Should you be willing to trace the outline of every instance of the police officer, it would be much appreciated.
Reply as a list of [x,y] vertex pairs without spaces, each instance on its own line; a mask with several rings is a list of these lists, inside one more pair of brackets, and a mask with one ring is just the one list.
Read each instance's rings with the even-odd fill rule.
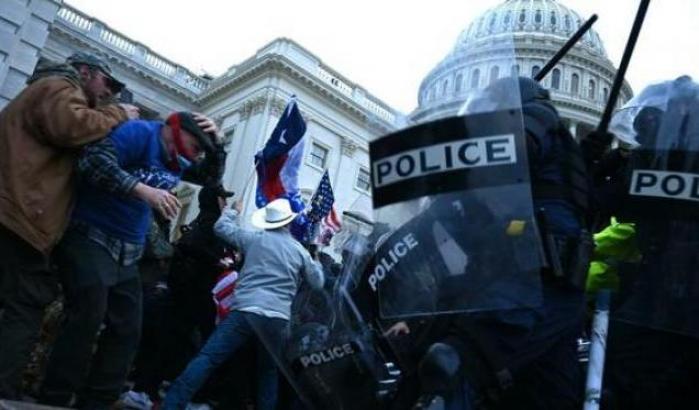
[[[699,85],[686,76],[648,87],[615,116],[611,127],[621,141],[635,147],[615,172],[616,178],[609,178],[604,192],[615,192],[604,202],[622,222],[632,223],[633,235],[623,238],[624,243],[615,244],[621,249],[630,244],[639,256],[619,266],[618,291],[612,297],[616,301],[610,324],[606,367],[604,379],[613,409],[694,408],[692,397],[699,375],[699,320],[695,319],[699,307],[698,274],[699,223],[695,202],[672,196],[681,195],[679,175],[698,177],[699,171],[696,159],[699,140]],[[657,178],[657,186],[651,187],[655,174],[674,178],[674,184],[664,184]],[[655,189],[641,197],[631,194],[644,187]],[[648,177],[645,181],[632,177],[639,174],[633,171],[644,171]]]
[[[583,379],[577,356],[577,339],[583,328],[584,302],[584,285],[591,243],[586,232],[589,210],[588,178],[580,149],[552,105],[548,91],[531,79],[520,77],[517,81],[521,95],[534,205],[539,217],[539,226],[546,256],[546,266],[541,272],[543,304],[535,309],[523,309],[456,316],[440,339],[428,349],[419,367],[422,385],[444,395],[449,409],[471,409],[483,405],[490,409],[577,409],[582,405]],[[500,97],[512,91],[512,79],[500,79],[485,90],[485,96],[493,101],[501,101]],[[460,373],[464,377],[458,382],[454,382]],[[454,365],[455,360],[460,363],[459,371]]]

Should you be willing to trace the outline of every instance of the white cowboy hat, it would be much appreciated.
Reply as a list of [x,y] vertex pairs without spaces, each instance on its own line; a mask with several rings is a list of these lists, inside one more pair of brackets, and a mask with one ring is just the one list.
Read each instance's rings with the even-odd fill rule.
[[271,202],[264,207],[257,210],[253,213],[251,222],[256,227],[267,230],[280,228],[288,224],[298,215],[292,211],[288,199],[280,198]]

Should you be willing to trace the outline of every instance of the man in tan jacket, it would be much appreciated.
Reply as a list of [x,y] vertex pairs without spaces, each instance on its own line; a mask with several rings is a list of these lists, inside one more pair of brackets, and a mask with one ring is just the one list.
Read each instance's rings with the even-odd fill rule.
[[[36,339],[45,307],[57,296],[57,280],[50,271],[50,258],[53,247],[61,237],[68,222],[73,202],[73,167],[81,146],[102,138],[114,127],[126,119],[139,117],[137,108],[130,105],[101,104],[120,91],[123,85],[112,76],[110,68],[99,57],[80,53],[70,57],[66,64],[38,68],[28,85],[0,114],[0,269],[2,273],[2,295],[5,310],[0,321],[0,398],[18,398],[21,374]],[[151,204],[154,196],[168,195],[154,190],[142,190],[145,200]]]

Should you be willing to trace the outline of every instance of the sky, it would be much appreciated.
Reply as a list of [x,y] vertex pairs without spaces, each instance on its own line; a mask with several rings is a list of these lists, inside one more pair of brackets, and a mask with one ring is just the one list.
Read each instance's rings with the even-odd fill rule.
[[[293,39],[318,57],[327,65],[399,111],[407,113],[416,108],[419,85],[432,68],[448,54],[462,30],[487,9],[500,4],[501,0],[260,0],[255,1],[203,0],[65,0],[68,4],[104,22],[112,28],[199,74],[204,72],[216,75],[252,56],[266,44],[279,37]],[[626,77],[636,92],[650,83],[689,73],[699,81],[699,35],[695,32],[699,18],[699,0],[653,0]],[[579,13],[585,19],[595,12],[600,18],[593,28],[600,34],[611,61],[618,66],[640,0],[558,0]]]

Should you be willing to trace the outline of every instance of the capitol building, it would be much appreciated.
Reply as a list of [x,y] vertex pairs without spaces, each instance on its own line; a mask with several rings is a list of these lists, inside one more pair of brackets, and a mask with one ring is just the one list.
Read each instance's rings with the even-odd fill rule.
[[[246,201],[246,213],[254,209],[254,182],[250,184],[253,156],[266,141],[291,95],[297,95],[302,113],[308,124],[304,159],[299,181],[303,196],[309,199],[325,170],[329,171],[335,192],[337,209],[345,215],[343,221],[346,231],[368,229],[372,214],[368,162],[368,140],[405,126],[405,122],[420,122],[456,114],[470,92],[483,88],[498,78],[518,73],[524,76],[533,76],[584,21],[581,16],[557,0],[506,0],[467,24],[450,53],[429,72],[416,92],[417,108],[409,114],[401,113],[324,63],[321,58],[291,39],[281,38],[261,47],[253,56],[235,64],[219,77],[197,75],[123,32],[58,0],[3,0],[0,5],[0,109],[21,90],[40,58],[60,62],[75,51],[96,52],[106,56],[116,75],[126,83],[130,96],[146,118],[162,118],[172,111],[189,110],[202,112],[217,120],[226,137],[228,155],[224,184]],[[579,138],[594,128],[601,116],[616,71],[598,35],[591,29],[545,79],[543,85],[550,89],[555,104],[573,134]],[[196,187],[183,184],[180,194],[184,207],[178,223],[187,223],[197,214]],[[513,38],[517,60],[503,50],[498,40],[505,35]],[[632,90],[626,83],[622,89],[620,104],[632,97]]]
[[[418,107],[410,116],[415,121],[423,121],[456,114],[470,92],[476,89],[481,89],[497,79],[509,75],[534,76],[586,20],[557,0],[507,0],[473,20],[461,34],[452,50],[423,80],[418,93]],[[607,56],[604,46],[598,34],[592,28],[541,82],[550,92],[555,105],[573,135],[579,138],[586,135],[595,128],[603,112],[617,70]],[[633,95],[629,85],[625,83],[621,91],[619,104],[629,100]]]

